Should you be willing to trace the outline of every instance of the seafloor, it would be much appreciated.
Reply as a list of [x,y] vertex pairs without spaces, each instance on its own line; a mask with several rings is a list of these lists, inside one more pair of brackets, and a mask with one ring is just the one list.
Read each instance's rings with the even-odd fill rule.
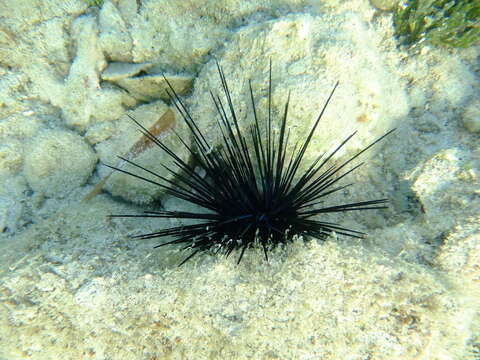
[[[474,359],[480,357],[480,182],[480,48],[446,49],[422,43],[410,48],[398,47],[390,12],[376,9],[367,1],[274,1],[201,1],[107,0],[99,8],[81,0],[0,0],[0,359],[244,359]],[[223,66],[242,125],[251,118],[247,78],[252,80],[260,115],[266,115],[268,65],[272,60],[274,117],[282,110],[287,94],[291,92],[289,125],[292,144],[305,135],[337,80],[340,84],[309,149],[307,160],[333,147],[356,129],[358,133],[339,156],[348,157],[391,128],[398,131],[360,159],[366,164],[348,178],[355,186],[331,200],[340,202],[355,199],[390,198],[390,209],[335,215],[331,219],[370,234],[362,241],[333,237],[324,242],[310,241],[275,250],[266,263],[260,250],[249,250],[238,267],[235,259],[201,254],[181,267],[176,266],[186,255],[174,248],[151,249],[158,241],[136,241],[127,237],[172,225],[169,221],[141,219],[108,219],[107,214],[134,213],[153,208],[184,209],[188,206],[161,194],[161,188],[110,171],[103,163],[121,166],[116,155],[126,156],[164,175],[169,158],[145,142],[125,113],[151,128],[185,160],[188,154],[169,130],[172,126],[185,137],[188,132],[177,112],[171,113],[163,73],[182,96],[213,149],[219,138],[209,90],[220,90],[214,59]]]

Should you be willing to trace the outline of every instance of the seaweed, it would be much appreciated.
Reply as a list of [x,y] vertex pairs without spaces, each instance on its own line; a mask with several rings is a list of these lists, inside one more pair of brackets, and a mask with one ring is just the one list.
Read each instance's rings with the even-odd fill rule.
[[414,45],[426,41],[434,45],[441,46],[447,46],[465,48],[480,43],[480,1],[476,0],[407,0],[398,6],[394,14],[394,22],[397,36],[398,36],[402,45]]
[[102,3],[103,5],[103,0],[83,0],[88,4],[86,5],[93,6],[101,7]]

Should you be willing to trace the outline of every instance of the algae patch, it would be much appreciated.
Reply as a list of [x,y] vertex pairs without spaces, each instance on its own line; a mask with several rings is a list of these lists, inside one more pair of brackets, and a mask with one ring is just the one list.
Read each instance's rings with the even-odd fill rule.
[[448,46],[465,48],[480,43],[480,2],[473,0],[458,0],[454,1],[444,0],[409,0],[397,7],[394,16],[394,21],[397,35],[400,39],[401,43],[407,45],[412,45],[421,41],[425,40],[434,45],[441,46]]

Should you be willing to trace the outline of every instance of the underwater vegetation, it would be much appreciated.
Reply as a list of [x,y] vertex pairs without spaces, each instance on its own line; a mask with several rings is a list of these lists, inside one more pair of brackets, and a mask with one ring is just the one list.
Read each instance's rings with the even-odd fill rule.
[[[323,240],[333,233],[362,239],[365,233],[317,218],[323,214],[386,208],[387,199],[378,199],[324,206],[324,199],[354,184],[340,185],[340,181],[360,167],[363,163],[348,166],[362,154],[395,130],[391,130],[351,157],[337,164],[332,164],[332,158],[356,133],[349,134],[330,154],[320,154],[307,168],[306,172],[300,173],[304,156],[338,83],[334,87],[309,133],[290,150],[288,146],[290,134],[287,123],[290,96],[286,101],[283,113],[278,120],[272,116],[272,90],[271,63],[269,72],[267,116],[261,119],[258,113],[251,84],[249,81],[250,113],[254,122],[242,133],[223,70],[216,62],[223,93],[223,98],[209,91],[218,114],[217,127],[222,137],[221,146],[213,149],[180,98],[167,80],[171,100],[190,130],[193,140],[193,147],[174,132],[196,163],[192,164],[178,157],[175,150],[166,146],[147,129],[132,118],[144,135],[173,159],[178,171],[163,167],[177,178],[171,180],[123,157],[119,158],[137,169],[138,173],[107,165],[113,169],[159,186],[170,195],[201,207],[201,211],[146,211],[142,214],[114,215],[110,217],[163,218],[194,220],[194,224],[185,224],[135,236],[136,239],[168,238],[167,242],[157,245],[159,247],[171,244],[179,244],[190,253],[180,266],[199,252],[210,251],[228,256],[235,250],[239,250],[238,264],[247,249],[257,244],[262,247],[267,261],[269,251],[281,244],[288,244],[301,235],[305,240],[312,237]],[[147,179],[141,172],[153,175],[158,181]],[[201,176],[195,166],[203,167],[206,177]]]
[[87,3],[87,5],[92,6],[96,6],[100,7],[103,3],[103,0],[84,0],[85,3]]
[[403,45],[413,45],[424,40],[434,45],[441,46],[448,46],[465,48],[475,44],[480,44],[480,0],[407,0],[397,7],[394,14],[394,22],[397,35]]

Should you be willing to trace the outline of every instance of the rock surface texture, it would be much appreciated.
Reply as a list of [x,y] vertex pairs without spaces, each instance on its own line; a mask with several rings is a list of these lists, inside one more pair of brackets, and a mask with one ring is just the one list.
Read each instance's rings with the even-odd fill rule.
[[[480,351],[480,234],[479,47],[455,50],[421,46],[412,51],[398,47],[389,10],[392,2],[360,0],[314,2],[301,0],[237,1],[189,0],[185,1],[107,0],[100,6],[90,6],[83,0],[19,0],[12,6],[0,0],[0,280],[0,359],[403,359],[469,359]],[[272,61],[273,116],[277,119],[291,93],[289,113],[290,145],[305,136],[336,81],[341,82],[318,128],[306,158],[311,159],[333,148],[354,131],[359,131],[339,156],[347,158],[393,127],[398,131],[360,159],[366,163],[346,181],[356,185],[337,195],[340,200],[390,198],[389,210],[336,215],[333,221],[348,224],[370,234],[363,242],[337,237],[320,243],[299,241],[285,249],[276,249],[265,263],[261,249],[249,251],[238,267],[234,259],[204,255],[177,268],[184,255],[174,248],[152,249],[156,239],[137,241],[128,236],[180,225],[163,219],[109,219],[108,214],[137,214],[157,208],[188,211],[192,208],[164,194],[160,187],[111,171],[105,164],[129,168],[115,156],[121,155],[172,180],[175,167],[160,149],[147,143],[129,115],[153,131],[185,161],[191,160],[175,133],[190,145],[189,131],[165,94],[164,74],[183,98],[197,125],[206,134],[214,152],[220,135],[209,90],[221,92],[214,58],[223,66],[243,132],[253,118],[247,85],[251,78],[259,117],[266,119],[269,65]]]

